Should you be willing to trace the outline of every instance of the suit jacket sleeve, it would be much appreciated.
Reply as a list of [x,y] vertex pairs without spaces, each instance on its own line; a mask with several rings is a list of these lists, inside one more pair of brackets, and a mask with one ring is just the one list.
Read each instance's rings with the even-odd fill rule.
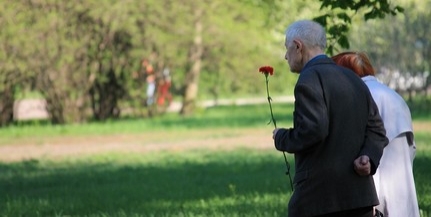
[[327,109],[322,94],[322,90],[315,87],[320,87],[317,85],[312,86],[304,83],[298,83],[295,88],[294,92],[295,96],[294,127],[289,129],[280,129],[275,136],[275,145],[277,150],[292,153],[300,152],[308,149],[324,140],[328,133],[329,122],[327,114]]
[[374,101],[370,94],[369,99],[369,118],[368,118],[364,144],[363,145],[359,156],[364,155],[368,156],[370,159],[372,168],[371,169],[371,175],[374,175],[376,171],[383,153],[383,149],[389,142],[386,136],[386,133],[383,122],[380,115],[379,116],[379,111],[377,106]]

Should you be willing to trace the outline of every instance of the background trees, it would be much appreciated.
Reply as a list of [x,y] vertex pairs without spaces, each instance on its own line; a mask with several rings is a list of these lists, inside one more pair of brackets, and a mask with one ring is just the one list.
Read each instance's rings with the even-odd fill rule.
[[7,125],[13,121],[13,107],[16,94],[17,91],[24,88],[23,82],[28,82],[33,75],[29,68],[27,63],[28,57],[28,50],[24,49],[26,45],[29,45],[31,41],[25,38],[27,27],[32,24],[32,19],[25,14],[25,9],[21,8],[19,4],[12,1],[10,4],[0,4],[0,29],[0,47],[2,52],[0,52],[0,126]]
[[[399,0],[395,3],[402,5],[405,9],[403,13],[391,18],[391,22],[384,22],[381,20],[376,20],[365,22],[360,21],[353,29],[351,33],[352,48],[367,51],[373,61],[378,73],[380,79],[402,94],[406,93],[410,102],[414,95],[421,95],[426,97],[429,91],[431,80],[430,72],[431,52],[431,31],[428,27],[427,21],[431,19],[431,17],[426,8],[431,7],[431,1]],[[429,103],[426,99],[425,104]]]
[[[99,0],[75,1],[39,0],[0,0],[0,38],[2,50],[0,54],[0,126],[13,122],[13,103],[16,97],[31,92],[40,94],[46,101],[51,123],[58,124],[116,118],[126,111],[133,111],[132,115],[139,115],[146,111],[145,104],[146,74],[141,64],[144,58],[152,64],[157,80],[161,80],[163,70],[170,69],[173,85],[172,90],[176,100],[182,102],[181,114],[186,115],[194,112],[197,100],[201,99],[264,94],[262,78],[256,70],[262,65],[273,65],[276,71],[270,87],[273,91],[280,94],[289,94],[297,77],[290,73],[284,58],[283,36],[286,25],[296,19],[314,18],[327,25],[331,40],[329,52],[339,51],[352,43],[352,48],[358,47],[362,50],[370,51],[378,66],[389,66],[402,72],[420,72],[429,71],[430,46],[425,26],[429,16],[417,8],[424,8],[431,1],[400,1],[396,3],[406,8],[406,16],[396,16],[397,22],[405,22],[405,27],[384,21],[364,21],[364,17],[372,19],[400,11],[401,9],[388,4],[386,0],[375,1],[345,2],[320,0],[292,1],[260,0],[219,1],[157,0],[136,1]],[[386,30],[395,34],[364,40],[369,35],[378,35],[377,28]],[[399,52],[390,54],[383,52],[390,47],[396,47]],[[415,50],[397,43],[414,43]],[[354,27],[353,31],[349,32],[350,27]]]

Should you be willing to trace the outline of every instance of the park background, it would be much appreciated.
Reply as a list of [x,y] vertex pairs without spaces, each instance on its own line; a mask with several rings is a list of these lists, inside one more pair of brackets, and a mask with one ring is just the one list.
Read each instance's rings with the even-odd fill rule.
[[[400,93],[407,101],[412,112],[418,150],[414,165],[418,197],[422,216],[431,216],[431,109],[430,88],[431,36],[429,26],[431,1],[409,0],[384,1],[254,0],[223,1],[155,0],[99,0],[77,1],[37,0],[0,0],[0,37],[2,51],[0,55],[0,216],[284,216],[291,191],[283,155],[273,148],[264,76],[257,71],[261,65],[272,65],[276,73],[270,77],[270,92],[273,99],[275,117],[279,126],[288,127],[292,125],[292,94],[297,75],[291,73],[284,58],[284,29],[293,20],[314,18],[326,25],[329,41],[328,55],[345,50],[360,50],[368,53],[379,74],[378,78]],[[157,82],[163,81],[166,68],[170,73],[172,102],[148,104],[146,95],[148,74],[154,75]],[[28,116],[18,114],[22,105],[29,102],[40,103],[23,112]],[[147,59],[153,69],[150,74],[142,61]],[[31,116],[35,109],[42,112],[41,116]],[[288,162],[293,165],[292,156],[287,155]]]

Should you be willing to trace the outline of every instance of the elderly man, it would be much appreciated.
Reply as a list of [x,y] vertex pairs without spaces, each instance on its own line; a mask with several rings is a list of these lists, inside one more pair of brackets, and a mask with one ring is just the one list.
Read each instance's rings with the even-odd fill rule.
[[273,131],[273,136],[276,149],[294,154],[295,164],[294,191],[289,203],[288,210],[289,217],[327,216],[373,217],[373,207],[379,203],[372,176],[376,170],[383,152],[383,148],[388,144],[383,123],[373,100],[367,87],[355,73],[348,69],[336,65],[333,60],[323,54],[326,47],[326,36],[324,28],[316,22],[305,20],[301,20],[290,25],[286,32],[285,46],[287,51],[285,57],[292,71],[300,74],[294,90],[295,98],[295,104],[293,128],[278,128]]

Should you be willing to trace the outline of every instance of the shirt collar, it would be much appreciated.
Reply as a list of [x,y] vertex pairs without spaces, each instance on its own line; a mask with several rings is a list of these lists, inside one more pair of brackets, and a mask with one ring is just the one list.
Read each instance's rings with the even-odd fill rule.
[[303,69],[305,69],[310,63],[319,59],[326,58],[327,58],[327,55],[323,54],[320,54],[316,56],[311,59],[304,65]]

